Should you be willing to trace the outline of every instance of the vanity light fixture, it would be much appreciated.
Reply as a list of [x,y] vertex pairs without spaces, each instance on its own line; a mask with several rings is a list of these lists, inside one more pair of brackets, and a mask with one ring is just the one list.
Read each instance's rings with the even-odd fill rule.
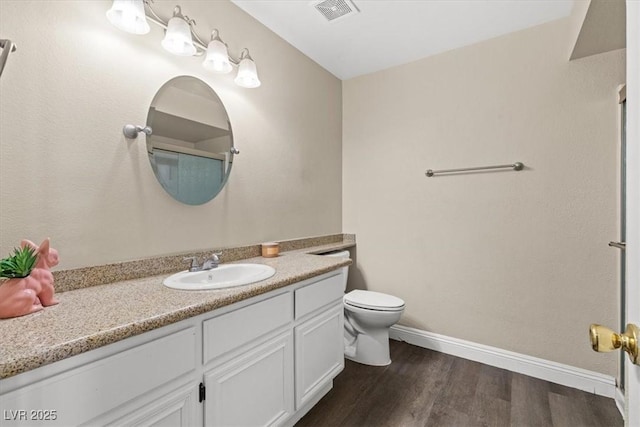
[[145,34],[150,31],[150,27],[146,19],[143,2],[135,0],[114,0],[112,7],[106,12],[107,19],[115,26],[123,31],[135,34]]
[[179,56],[192,56],[196,54],[197,50],[193,42],[191,34],[191,25],[195,25],[195,21],[191,20],[182,14],[180,6],[176,6],[173,12],[173,16],[168,22],[166,32],[161,44],[165,50]]
[[211,36],[211,40],[208,45],[205,59],[202,64],[205,69],[218,73],[225,74],[231,72],[232,66],[229,60],[228,49],[225,43],[220,39],[218,30],[214,29]]
[[249,54],[249,50],[245,48],[241,54],[239,66],[238,73],[234,81],[238,85],[242,87],[248,88],[252,88],[259,87],[261,83],[257,76],[257,72],[255,63]]
[[261,85],[257,75],[256,66],[247,49],[243,49],[239,59],[234,59],[228,52],[227,45],[221,40],[217,29],[212,30],[210,43],[205,43],[194,31],[195,21],[182,14],[180,6],[174,7],[173,16],[167,21],[163,20],[153,9],[151,5],[154,0],[113,0],[113,4],[107,13],[108,20],[119,29],[135,34],[146,34],[150,31],[148,20],[165,29],[165,36],[161,43],[164,49],[176,55],[183,56],[204,56],[203,67],[210,71],[218,73],[229,73],[234,66],[238,67],[238,74],[234,80],[237,85],[247,88],[255,88]]

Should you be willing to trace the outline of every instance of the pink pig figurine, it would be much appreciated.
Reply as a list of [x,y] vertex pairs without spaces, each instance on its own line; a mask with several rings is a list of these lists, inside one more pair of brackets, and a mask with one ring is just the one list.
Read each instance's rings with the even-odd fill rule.
[[50,247],[50,241],[47,237],[39,247],[29,240],[22,240],[21,247],[27,246],[32,248],[37,258],[35,265],[28,277],[9,279],[0,285],[0,319],[22,316],[42,310],[44,306],[59,304],[54,295],[54,278],[49,269],[59,263],[58,251]]
[[0,286],[0,319],[22,316],[42,310],[43,308],[37,295],[40,286],[38,282],[29,276],[24,278],[9,279]]
[[37,295],[42,305],[47,306],[58,304],[58,300],[54,296],[54,279],[52,274],[50,268],[58,265],[59,261],[58,251],[50,247],[50,239],[48,238],[43,241],[39,247],[29,240],[22,240],[21,245],[23,247],[28,246],[34,249],[37,256],[37,261],[29,277],[38,281],[40,285],[40,289]]

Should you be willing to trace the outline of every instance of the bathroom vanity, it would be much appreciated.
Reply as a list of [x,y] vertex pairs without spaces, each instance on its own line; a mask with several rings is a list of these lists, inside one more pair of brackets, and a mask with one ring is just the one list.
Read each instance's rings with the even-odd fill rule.
[[[191,425],[223,426],[294,425],[332,386],[332,380],[344,367],[343,343],[342,270],[335,260],[304,254],[330,270],[290,284],[269,290],[169,324],[66,358],[58,354],[56,362],[1,379],[0,406],[3,426],[44,424],[51,425],[158,425],[184,426]],[[194,293],[158,288],[156,292],[172,294],[176,299],[185,294],[190,298],[215,300],[215,291]],[[283,273],[264,283],[280,283],[287,274],[287,264],[296,264],[296,255],[277,259]],[[91,339],[78,345],[91,345]],[[122,300],[121,304],[136,304]],[[254,284],[253,288],[266,285]]]

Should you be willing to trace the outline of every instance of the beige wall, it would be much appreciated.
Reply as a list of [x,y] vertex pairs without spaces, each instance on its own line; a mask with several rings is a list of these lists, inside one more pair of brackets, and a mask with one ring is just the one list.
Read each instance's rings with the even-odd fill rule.
[[[258,65],[263,87],[251,91],[234,85],[232,75],[223,76],[207,73],[197,58],[178,58],[165,52],[160,45],[162,31],[152,23],[150,35],[132,36],[111,26],[104,15],[112,1],[0,1],[0,25],[2,36],[13,40],[19,48],[10,58],[0,81],[0,255],[4,256],[25,237],[36,240],[49,236],[61,255],[61,268],[85,266],[191,250],[341,232],[341,82],[228,1],[180,1],[184,13],[196,19],[198,32],[203,38],[216,27],[236,57],[242,47],[248,47]],[[236,159],[228,185],[212,202],[196,207],[176,203],[157,183],[147,158],[143,136],[133,142],[126,142],[120,130],[125,123],[144,124],[148,106],[161,85],[177,75],[195,75],[210,84],[226,105],[241,154]],[[175,2],[155,2],[163,16],[169,16]]]
[[[617,237],[617,86],[624,81],[624,51],[616,51],[571,62],[566,59],[571,30],[568,18],[397,67],[343,82],[343,229],[358,234],[357,263],[351,270],[351,286],[390,293],[405,299],[408,306],[400,324],[613,375],[618,354],[596,354],[589,348],[587,330],[592,321],[617,327],[617,252],[606,245]],[[425,178],[424,170],[510,163],[521,160],[527,167],[523,172],[508,171]]]
[[[626,9],[625,0],[590,0],[581,2],[575,2],[572,12],[572,22],[582,15],[583,19],[576,22],[580,22],[579,33],[574,38],[575,42],[571,55],[571,59],[577,59],[600,53],[623,48],[626,46]],[[589,6],[584,13],[585,4]]]

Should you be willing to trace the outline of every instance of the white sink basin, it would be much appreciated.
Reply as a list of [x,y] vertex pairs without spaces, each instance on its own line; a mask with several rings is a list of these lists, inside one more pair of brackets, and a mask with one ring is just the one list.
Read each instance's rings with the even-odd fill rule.
[[221,289],[245,285],[264,280],[271,277],[276,273],[275,269],[267,265],[259,264],[223,264],[214,269],[195,272],[184,271],[174,274],[163,281],[164,285],[170,288],[182,290],[204,290]]

